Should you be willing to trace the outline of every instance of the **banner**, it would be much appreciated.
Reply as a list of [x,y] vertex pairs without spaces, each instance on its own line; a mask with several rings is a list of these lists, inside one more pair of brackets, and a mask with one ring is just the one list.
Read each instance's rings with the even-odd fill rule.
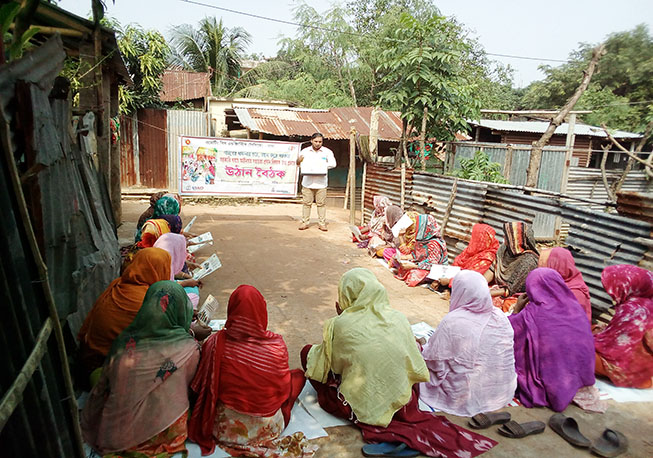
[[300,149],[300,143],[260,140],[225,138],[191,137],[180,136],[179,141],[181,164],[181,175],[180,191],[182,195],[209,195],[295,197],[297,192],[298,170],[296,162]]

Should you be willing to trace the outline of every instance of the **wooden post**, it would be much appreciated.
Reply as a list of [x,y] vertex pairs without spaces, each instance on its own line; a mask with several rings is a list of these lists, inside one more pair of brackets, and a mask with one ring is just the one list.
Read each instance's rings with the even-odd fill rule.
[[512,145],[508,145],[507,147],[505,161],[503,174],[505,179],[509,182],[510,181],[511,169],[513,157],[513,149]]
[[562,179],[561,188],[560,192],[564,194],[567,190],[569,171],[575,140],[575,134],[574,134],[576,119],[576,114],[572,113],[569,118],[568,126],[568,130],[566,138],[566,145],[565,160]]
[[363,172],[362,176],[361,197],[361,226],[364,224],[365,214],[364,215],[365,201],[365,197],[366,175],[366,168],[367,162],[363,161]]
[[405,205],[405,193],[406,171],[406,164],[402,161],[401,168],[401,172],[400,191],[401,195],[400,196],[400,206],[402,210],[403,211],[404,211]]
[[351,127],[350,134],[350,140],[349,183],[350,213],[349,223],[352,225],[355,224],[355,213],[356,209],[355,202],[355,188],[356,184],[355,173],[355,153],[356,131],[355,127]]
[[444,238],[445,232],[453,205],[456,197],[457,189],[458,178],[455,178],[453,183],[449,201],[448,202],[442,222],[441,234]]
[[428,108],[424,105],[423,111],[423,115],[420,136],[420,158],[421,170],[424,171],[426,170],[426,156],[425,158],[426,152],[425,148],[426,128],[427,118],[428,112]]
[[380,109],[375,106],[372,110],[370,122],[369,149],[368,147],[371,160],[375,163],[377,162],[378,152],[378,125]]

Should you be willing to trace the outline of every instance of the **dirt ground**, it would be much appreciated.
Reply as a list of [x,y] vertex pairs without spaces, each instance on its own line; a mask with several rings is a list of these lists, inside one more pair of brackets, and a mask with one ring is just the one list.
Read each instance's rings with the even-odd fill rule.
[[[299,352],[304,344],[321,342],[323,322],[334,315],[338,281],[342,274],[354,267],[368,267],[387,288],[391,305],[406,315],[411,323],[424,321],[435,327],[448,310],[448,303],[426,288],[410,288],[394,278],[388,270],[351,242],[348,227],[349,212],[341,208],[329,207],[327,211],[329,232],[318,231],[315,208],[310,229],[298,232],[301,206],[296,204],[267,204],[217,205],[186,202],[182,210],[184,224],[197,215],[192,233],[212,232],[215,245],[197,251],[198,260],[203,260],[216,251],[224,266],[207,278],[201,291],[200,305],[209,293],[217,298],[221,306],[217,318],[225,318],[229,295],[240,284],[250,284],[258,288],[267,300],[270,329],[283,335],[289,350],[291,368],[299,367]],[[589,413],[571,405],[564,413],[577,419],[582,432],[592,440],[598,438],[606,427],[624,432],[630,442],[628,457],[653,457],[653,403],[617,403],[609,400],[609,408],[605,414]],[[510,439],[499,436],[494,427],[481,432],[500,443],[483,456],[492,457],[509,456],[518,457],[577,457],[589,455],[587,450],[574,448],[548,428],[542,434],[521,439]],[[358,429],[352,426],[328,428],[329,437],[314,440],[321,446],[316,457],[361,457],[362,438]],[[121,243],[128,243],[132,239],[138,217],[148,206],[147,200],[123,200],[123,223],[118,230]],[[542,408],[508,407],[513,419],[519,422],[538,420],[546,422],[553,412]],[[465,425],[467,418],[446,415],[454,424]]]

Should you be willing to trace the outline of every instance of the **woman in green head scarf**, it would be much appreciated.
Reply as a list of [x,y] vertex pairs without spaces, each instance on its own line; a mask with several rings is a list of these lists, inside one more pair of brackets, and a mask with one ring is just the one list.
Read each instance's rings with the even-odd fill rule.
[[355,268],[342,275],[338,289],[337,316],[328,320],[324,325],[323,342],[319,345],[303,347],[301,359],[307,376],[316,390],[319,404],[330,413],[354,421],[361,430],[365,441],[402,443],[428,456],[477,456],[490,448],[496,443],[450,423],[446,418],[420,411],[418,407],[419,382],[429,381],[429,373],[406,317],[390,307],[386,290],[369,269]]
[[157,456],[163,452],[171,454],[185,450],[184,443],[187,437],[188,387],[195,373],[199,359],[199,346],[189,332],[193,311],[183,287],[172,281],[160,281],[149,287],[141,308],[133,321],[114,341],[99,380],[93,389],[82,413],[82,429],[85,440],[103,455],[120,452],[120,456]]

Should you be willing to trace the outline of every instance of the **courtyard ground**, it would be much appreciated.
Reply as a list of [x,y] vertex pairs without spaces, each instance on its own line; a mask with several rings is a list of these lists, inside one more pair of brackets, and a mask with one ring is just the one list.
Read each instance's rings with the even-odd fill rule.
[[[216,318],[225,318],[229,295],[238,285],[249,284],[258,288],[267,300],[270,329],[283,335],[289,349],[291,369],[299,367],[299,351],[306,344],[318,344],[321,340],[323,322],[334,315],[338,281],[343,273],[354,267],[368,267],[386,287],[392,307],[404,313],[412,324],[423,321],[435,327],[448,310],[448,303],[426,288],[410,288],[394,278],[388,270],[352,243],[348,226],[349,213],[341,207],[329,207],[327,211],[329,232],[318,231],[315,210],[310,229],[298,232],[301,205],[285,203],[231,204],[226,206],[223,200],[220,204],[186,202],[181,210],[184,224],[197,215],[192,231],[197,234],[210,231],[214,239],[214,247],[206,247],[197,252],[198,259],[203,260],[216,251],[224,266],[205,280],[201,293],[200,305],[209,293],[214,295],[221,305]],[[575,406],[568,407],[564,413],[577,419],[584,434],[592,440],[598,438],[605,428],[613,428],[625,434],[630,442],[629,452],[624,457],[653,457],[653,403],[617,403],[609,400],[609,409],[603,414],[586,412]],[[500,436],[494,427],[481,432],[500,443],[483,456],[492,457],[578,457],[590,455],[586,449],[575,449],[547,427],[543,434],[520,439],[510,439]],[[362,438],[358,429],[352,426],[341,426],[327,429],[329,437],[314,440],[321,446],[316,457],[361,457]],[[123,223],[118,230],[121,243],[127,243],[132,239],[138,217],[148,206],[147,200],[123,200]],[[538,420],[546,422],[553,412],[543,408],[508,407],[513,419],[519,422]],[[467,418],[446,415],[454,423],[465,426]]]

